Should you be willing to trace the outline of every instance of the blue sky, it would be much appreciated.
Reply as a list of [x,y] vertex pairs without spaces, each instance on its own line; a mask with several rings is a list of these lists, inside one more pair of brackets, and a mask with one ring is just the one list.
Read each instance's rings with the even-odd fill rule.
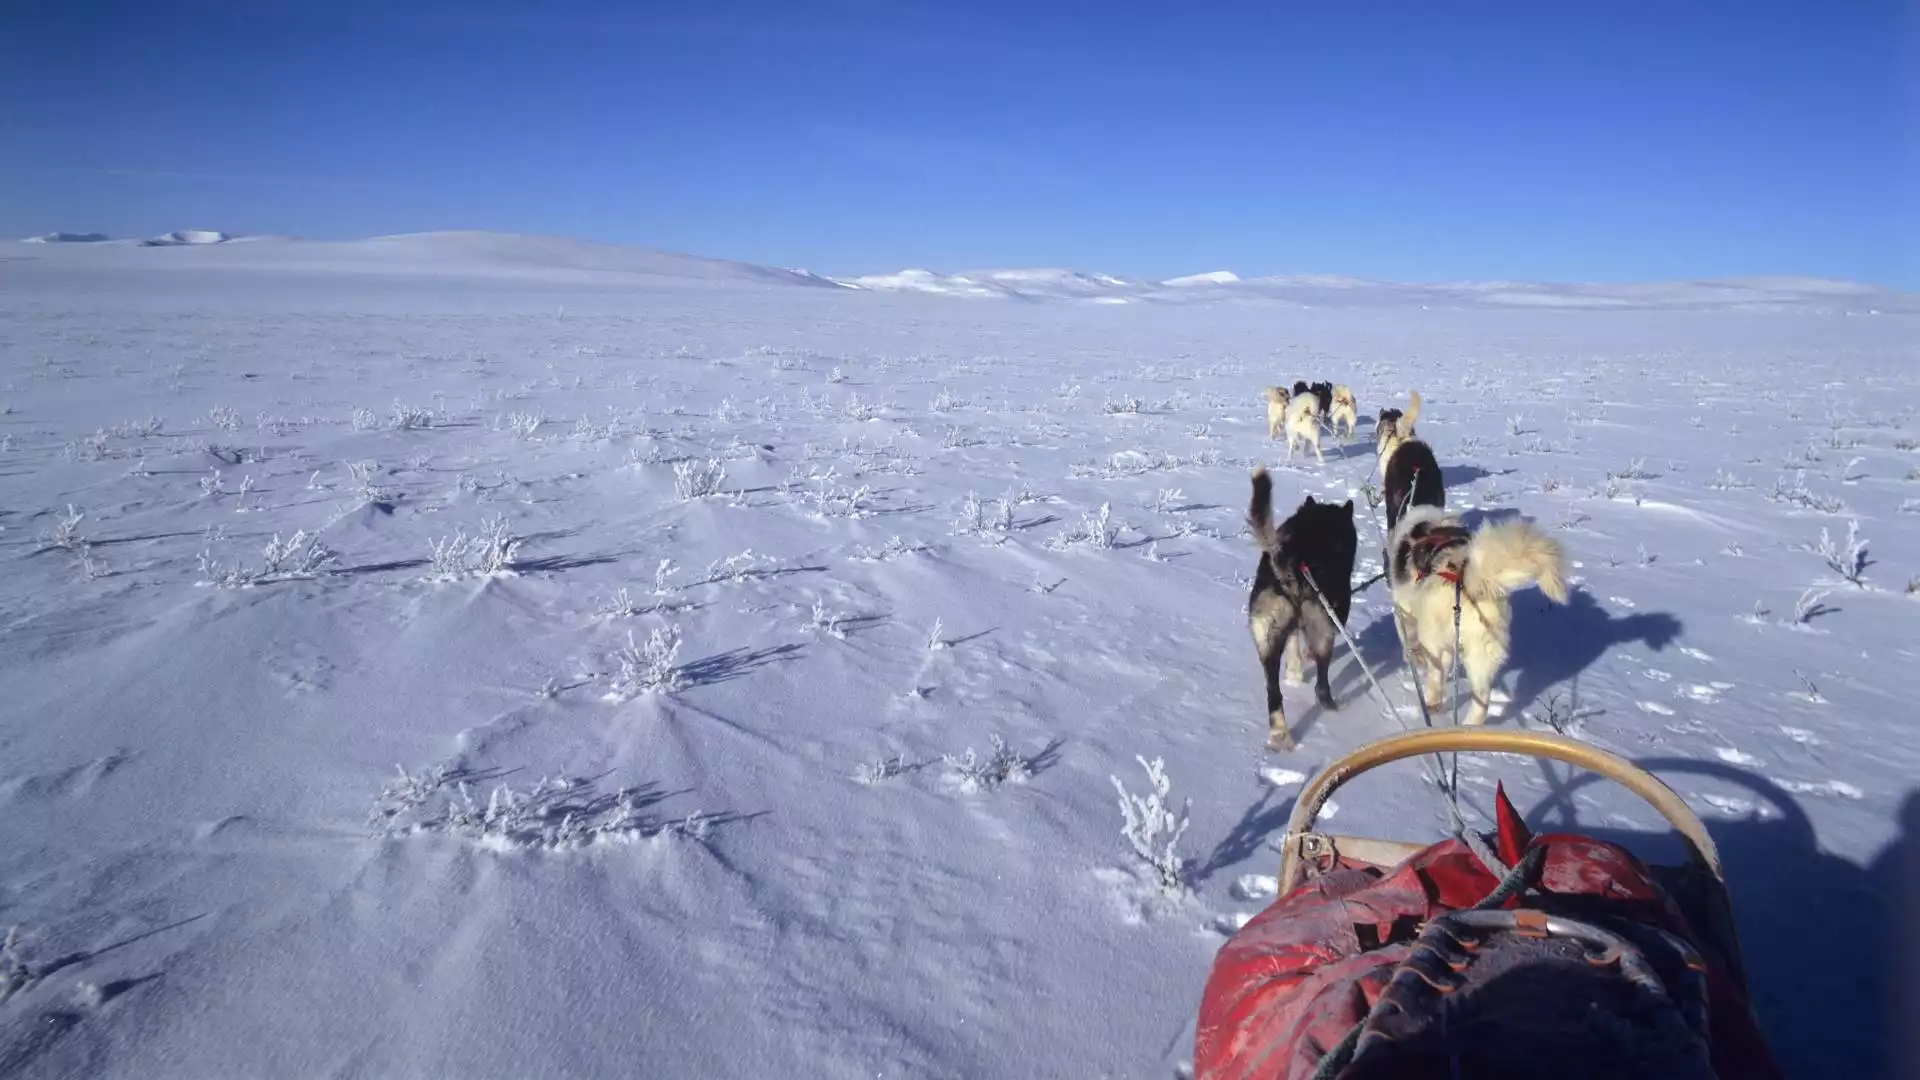
[[1907,0],[1620,0],[1611,4],[1323,2],[1180,4],[877,0],[513,3],[502,0],[0,0],[0,236],[64,229],[137,236],[189,226],[329,238],[452,227],[550,233],[844,273],[1045,264],[1155,277],[1226,267],[1245,273],[1340,273],[1391,279],[1647,280],[1718,275],[1816,274],[1920,288],[1920,27]]

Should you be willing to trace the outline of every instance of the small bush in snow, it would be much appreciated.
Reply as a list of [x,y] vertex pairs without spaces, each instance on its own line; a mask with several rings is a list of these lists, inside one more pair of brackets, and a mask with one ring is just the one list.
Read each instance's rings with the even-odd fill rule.
[[449,773],[444,765],[415,775],[402,768],[376,799],[367,820],[373,835],[394,838],[440,832],[492,848],[570,850],[605,842],[627,842],[664,833],[698,839],[706,834],[713,818],[697,813],[677,821],[656,820],[646,815],[642,792],[597,793],[591,780],[545,777],[528,789],[498,784],[483,798],[476,798],[470,783]]
[[380,418],[373,410],[364,408],[355,408],[351,414],[349,422],[351,427],[357,431],[363,431],[376,430],[382,426]]
[[530,441],[545,422],[545,417],[537,412],[513,412],[504,417],[504,424],[517,438]]
[[155,437],[161,433],[164,424],[159,417],[150,416],[143,419],[126,422],[115,426],[112,430],[112,434],[118,437],[127,439]]
[[750,548],[720,560],[713,561],[706,567],[701,580],[695,584],[717,584],[742,582],[771,576],[779,570],[778,560],[771,557],[755,555]]
[[397,400],[391,405],[386,426],[397,431],[404,431],[428,429],[434,425],[434,415],[431,410],[423,407],[408,405]]
[[1611,477],[1626,480],[1648,480],[1657,478],[1659,474],[1646,469],[1645,457],[1632,459],[1625,468],[1607,473]]
[[708,458],[699,460],[691,459],[677,463],[674,467],[676,497],[683,502],[719,494],[726,479],[725,466],[718,459]]
[[1777,503],[1797,506],[1831,514],[1843,512],[1847,506],[1841,499],[1816,493],[1805,487],[1804,470],[1799,470],[1790,482],[1784,477],[1777,478],[1774,489],[1767,498]]
[[860,783],[872,786],[914,770],[917,767],[907,762],[904,753],[893,758],[861,763],[855,767],[853,778]]
[[20,936],[20,929],[17,925],[10,927],[0,943],[0,1005],[4,1003],[14,995],[25,991],[39,981],[39,975],[26,958]]
[[620,670],[610,677],[607,700],[621,702],[652,691],[672,694],[684,686],[684,676],[677,662],[681,646],[681,633],[677,626],[670,624],[663,628],[653,628],[644,644],[636,644],[632,631],[628,631],[628,644],[612,655]]
[[860,561],[877,562],[885,561],[906,555],[920,553],[928,550],[928,545],[906,541],[897,535],[893,535],[879,548],[864,545],[854,548],[851,557]]
[[1115,547],[1120,532],[1123,527],[1112,520],[1110,504],[1104,502],[1097,511],[1085,514],[1079,524],[1049,539],[1046,547],[1057,551],[1080,547],[1098,550],[1108,550]]
[[1119,398],[1108,397],[1101,406],[1101,412],[1106,415],[1137,415],[1145,411],[1145,406],[1141,399],[1132,395],[1124,395]]
[[1131,795],[1116,775],[1109,777],[1118,794],[1118,803],[1123,815],[1122,833],[1138,857],[1153,871],[1160,886],[1168,892],[1177,893],[1184,889],[1184,860],[1177,852],[1177,843],[1189,824],[1190,799],[1183,801],[1181,812],[1176,817],[1168,802],[1170,783],[1165,773],[1163,759],[1157,758],[1149,763],[1143,756],[1135,756],[1147,773],[1149,789],[1145,795]]
[[53,528],[41,534],[40,539],[42,546],[41,550],[64,550],[77,554],[87,552],[91,542],[79,534],[78,526],[85,516],[85,512],[78,511],[72,504],[68,504],[65,515],[57,520]]
[[872,492],[870,486],[863,484],[856,488],[843,487],[830,482],[837,473],[831,469],[825,474],[815,478],[816,486],[798,493],[799,502],[809,513],[821,518],[859,518],[870,516],[873,512],[869,504]]
[[844,625],[845,614],[829,610],[822,601],[816,599],[812,605],[810,617],[805,629],[812,632],[823,633],[835,638],[844,640],[846,636]]
[[1796,599],[1791,619],[1791,625],[1809,625],[1814,618],[1831,613],[1835,610],[1822,602],[1830,595],[1830,591],[1808,588]]
[[208,423],[215,428],[230,432],[238,431],[243,426],[243,422],[236,411],[224,406],[216,406],[209,410],[207,417]]
[[945,639],[943,621],[937,617],[935,621],[929,629],[926,641],[926,646],[929,651],[940,651],[948,648],[951,644]]
[[[390,493],[376,481],[380,473],[380,466],[376,461],[367,461],[346,463],[356,496],[364,503],[375,504],[386,502],[390,497]],[[218,473],[216,469],[215,479],[217,483]]]
[[460,528],[450,537],[429,541],[430,547],[428,581],[451,581],[470,576],[492,576],[510,574],[522,541],[512,536],[510,527],[504,516],[494,516],[483,521],[477,534],[470,535]]
[[985,503],[973,492],[969,490],[954,526],[955,535],[978,535],[1003,539],[1011,531],[1013,523],[1013,506],[1010,500],[1002,499],[992,504]]
[[930,405],[931,411],[938,413],[947,413],[964,407],[968,404],[966,400],[955,395],[949,390],[943,388]]
[[1523,414],[1514,414],[1507,418],[1507,430],[1509,434],[1516,437],[1528,434],[1527,426],[1529,419]]
[[316,536],[299,530],[285,540],[276,532],[263,548],[261,565],[257,567],[223,563],[215,559],[210,548],[202,551],[198,558],[203,583],[223,588],[240,588],[285,581],[317,578],[338,556]]
[[962,757],[943,753],[942,762],[949,775],[963,793],[971,794],[993,789],[1007,782],[1025,782],[1032,774],[1031,762],[1011,749],[999,734],[990,734],[990,750],[987,758],[981,759],[970,746]]
[[1183,491],[1177,488],[1170,489],[1160,489],[1148,505],[1151,510],[1161,513],[1168,513],[1179,512],[1186,504],[1186,497]]
[[601,606],[598,612],[601,616],[612,617],[630,617],[636,614],[637,610],[629,589],[623,586],[615,593],[611,599]]
[[672,577],[680,571],[676,562],[670,558],[663,558],[656,568],[653,584],[653,591],[659,595],[665,595],[674,591],[675,587],[671,582]]
[[1717,490],[1730,490],[1746,488],[1752,486],[1726,470],[1716,470],[1715,474],[1707,483],[1708,487]]
[[1823,558],[1829,568],[1840,574],[1845,580],[1857,587],[1865,588],[1863,577],[1865,568],[1873,563],[1868,556],[1868,542],[1858,535],[1858,519],[1850,520],[1844,548],[1834,542],[1827,528],[1823,527],[1818,545],[1807,548]]
[[846,382],[849,377],[843,368],[839,366],[835,366],[831,370],[826,380],[829,384],[840,384]]
[[880,405],[863,400],[857,393],[848,396],[842,407],[842,412],[847,419],[859,422],[867,422],[878,418],[881,410]]

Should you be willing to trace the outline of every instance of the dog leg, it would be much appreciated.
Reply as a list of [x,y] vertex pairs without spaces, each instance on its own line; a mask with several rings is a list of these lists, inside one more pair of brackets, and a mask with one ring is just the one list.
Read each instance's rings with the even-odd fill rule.
[[1467,650],[1466,673],[1472,696],[1471,704],[1464,720],[1465,725],[1481,726],[1485,724],[1489,715],[1493,685],[1498,673],[1497,665],[1489,662],[1480,650]]
[[1269,729],[1268,738],[1269,750],[1290,751],[1294,745],[1286,720],[1280,681],[1282,656],[1296,627],[1294,620],[1282,621],[1257,614],[1251,621],[1251,627],[1265,682]]
[[1288,638],[1285,650],[1285,681],[1291,685],[1299,685],[1304,681],[1302,652],[1304,647],[1304,634],[1297,633]]
[[[1315,693],[1317,701],[1325,709],[1334,710],[1338,708],[1331,691],[1329,679],[1329,671],[1334,652],[1334,634],[1325,627],[1316,624],[1317,631],[1307,643],[1316,665]],[[1310,636],[1304,631],[1298,636],[1306,638]]]
[[1423,661],[1421,674],[1423,683],[1422,697],[1430,716],[1439,717],[1444,706],[1445,676],[1448,665],[1445,657],[1436,656],[1416,647],[1415,652],[1422,657]]
[[1321,451],[1317,434],[1311,441],[1311,445],[1314,451],[1318,463],[1324,466],[1325,462],[1324,457]]

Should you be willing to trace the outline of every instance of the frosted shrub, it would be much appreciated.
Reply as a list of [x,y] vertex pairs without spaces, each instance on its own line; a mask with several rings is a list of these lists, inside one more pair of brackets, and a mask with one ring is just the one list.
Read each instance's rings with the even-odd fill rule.
[[1790,625],[1802,626],[1809,625],[1814,618],[1831,613],[1835,610],[1822,603],[1831,592],[1808,587],[1796,600],[1792,614]]
[[57,520],[53,528],[41,534],[42,550],[60,549],[79,554],[86,552],[90,546],[90,542],[79,534],[78,526],[85,516],[85,512],[78,511],[72,504],[68,504],[64,515]]
[[861,545],[854,548],[850,557],[861,561],[880,562],[907,555],[928,551],[928,545],[907,541],[895,534],[878,548],[867,545]]
[[628,645],[614,652],[613,657],[620,670],[609,678],[609,691],[605,696],[609,701],[623,702],[642,694],[654,691],[671,694],[684,686],[684,678],[677,661],[681,646],[681,633],[677,626],[670,625],[653,629],[644,644],[636,644],[632,631],[627,632]]
[[1791,481],[1783,477],[1777,478],[1773,489],[1767,497],[1777,503],[1796,506],[1836,515],[1846,509],[1845,503],[1837,498],[1816,493],[1806,487],[1804,470],[1798,470]]
[[236,410],[223,406],[216,406],[209,410],[207,417],[208,423],[215,428],[230,432],[238,431],[244,425]]
[[842,407],[842,411],[846,418],[858,422],[867,422],[878,418],[881,410],[879,405],[862,399],[857,393],[849,395]]
[[968,404],[965,399],[956,396],[949,390],[943,388],[930,405],[931,411],[938,413],[947,413],[964,407]]
[[805,628],[811,632],[822,633],[844,641],[846,634],[843,624],[846,615],[828,609],[822,601],[816,600],[812,603],[811,616]]
[[1135,854],[1153,871],[1160,886],[1171,894],[1184,890],[1184,860],[1177,852],[1177,843],[1189,824],[1190,800],[1184,800],[1179,815],[1175,815],[1168,802],[1170,786],[1161,757],[1150,762],[1136,755],[1148,776],[1149,791],[1144,795],[1131,795],[1116,775],[1109,777],[1118,794],[1118,803],[1123,815],[1122,835],[1127,839]]
[[1097,511],[1085,514],[1080,523],[1049,539],[1047,547],[1055,551],[1081,547],[1098,550],[1108,550],[1115,547],[1122,527],[1113,521],[1109,503],[1102,503]]
[[799,498],[802,505],[814,516],[825,518],[860,518],[869,516],[874,512],[868,504],[872,489],[867,485],[862,485],[857,488],[846,488],[828,484],[801,492]]
[[942,762],[950,777],[962,792],[970,794],[993,789],[1007,782],[1025,782],[1033,773],[1031,762],[1011,749],[999,734],[990,735],[990,753],[982,760],[970,746],[961,757],[943,753]]
[[1856,587],[1866,588],[1863,578],[1864,571],[1872,562],[1868,555],[1868,542],[1858,535],[1858,519],[1849,520],[1848,532],[1844,548],[1833,541],[1827,528],[1823,527],[1817,546],[1810,546],[1809,550],[1822,557],[1827,566]]
[[430,541],[428,581],[450,581],[469,576],[497,576],[511,573],[522,541],[512,535],[509,524],[503,516],[494,516],[483,521],[477,534],[470,535],[463,529],[458,529],[452,536]]
[[380,418],[372,410],[364,408],[355,408],[352,413],[349,421],[352,428],[357,431],[365,431],[378,429],[381,425]]
[[637,610],[629,589],[623,586],[614,594],[612,598],[600,607],[598,613],[607,617],[630,617],[636,614]]
[[320,541],[317,535],[298,530],[284,541],[277,532],[262,549],[261,566],[255,567],[220,562],[213,557],[211,548],[204,550],[197,556],[203,584],[224,588],[240,588],[286,581],[318,578],[337,558],[337,554]]
[[892,758],[869,762],[863,762],[856,766],[853,777],[857,782],[870,786],[878,784],[911,771],[917,767],[907,762],[904,753]]
[[[377,462],[369,460],[360,462],[346,463],[356,495],[364,503],[374,504],[386,502],[391,494],[376,482],[381,469]],[[216,470],[216,482],[219,475]]]
[[926,646],[929,651],[940,651],[950,647],[950,643],[945,639],[943,621],[937,617],[929,630],[926,641]]
[[396,431],[418,430],[431,428],[434,423],[434,414],[430,409],[405,404],[397,400],[392,404],[388,417],[387,426]]
[[369,810],[368,825],[373,835],[393,839],[439,832],[493,849],[573,850],[605,842],[626,842],[663,834],[703,838],[711,824],[712,816],[695,813],[677,821],[654,820],[645,813],[641,792],[597,793],[591,780],[546,776],[529,788],[496,785],[483,797],[477,797],[471,784],[441,765],[414,775],[399,767],[399,779],[388,783]]
[[0,1005],[4,1003],[14,995],[26,991],[39,981],[39,974],[27,961],[21,945],[19,926],[10,926],[0,944]]
[[845,382],[850,378],[842,367],[836,365],[831,369],[826,381],[831,384],[840,384]]
[[1726,470],[1716,470],[1715,474],[1707,483],[1708,487],[1717,490],[1733,490],[1752,486]]
[[539,413],[515,412],[507,415],[504,420],[505,425],[517,438],[530,441],[545,422],[545,417]]
[[675,492],[678,500],[685,501],[712,496],[720,492],[726,479],[725,466],[715,458],[681,461],[674,466]]
[[963,503],[960,514],[954,525],[955,535],[979,535],[1002,540],[1012,530],[1013,516],[1013,506],[1011,501],[1003,498],[992,504],[985,503],[973,492],[969,491]]

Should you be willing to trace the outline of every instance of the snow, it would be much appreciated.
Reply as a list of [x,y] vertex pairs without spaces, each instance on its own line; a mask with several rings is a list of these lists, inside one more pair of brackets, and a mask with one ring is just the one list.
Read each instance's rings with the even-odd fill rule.
[[[1253,464],[1273,467],[1285,508],[1309,492],[1361,506],[1362,581],[1378,569],[1368,433],[1291,468],[1264,438],[1263,386],[1302,379],[1352,384],[1364,415],[1423,392],[1422,430],[1447,468],[1450,503],[1479,519],[1519,512],[1551,526],[1580,565],[1565,609],[1523,592],[1494,724],[1551,725],[1651,765],[1708,818],[1728,867],[1760,1015],[1792,1075],[1890,1075],[1871,1049],[1892,975],[1886,947],[1858,927],[1896,925],[1891,868],[1920,767],[1910,704],[1920,692],[1920,512],[1914,297],[1795,281],[1650,288],[1500,284],[1495,296],[1624,298],[1606,309],[1477,301],[1468,287],[1247,281],[1179,289],[1102,281],[1123,306],[1048,291],[1094,275],[957,275],[1030,302],[982,304],[709,259],[570,241],[471,233],[177,247],[19,243],[0,266],[0,911],[31,977],[0,1006],[0,1062],[10,1078],[289,1075],[1170,1076],[1190,1055],[1192,1018],[1213,952],[1273,892],[1274,840],[1303,781],[1344,750],[1416,722],[1380,584],[1361,591],[1350,627],[1396,709],[1369,699],[1350,655],[1334,664],[1337,713],[1288,688],[1299,750],[1272,755],[1243,606],[1255,555],[1241,523]],[[1527,761],[1462,758],[1466,806],[1483,821],[1498,779],[1538,826],[1586,828],[1664,860],[1676,850],[1652,812],[1621,791]],[[1167,896],[1127,846],[1110,776],[1141,793],[1140,757],[1165,760],[1170,805],[1191,799],[1184,894]],[[1442,804],[1409,762],[1340,790],[1339,829],[1406,840],[1441,835]],[[1814,550],[1856,518],[1870,561],[1857,587]]]
[[1232,271],[1221,270],[1178,277],[1166,280],[1161,284],[1176,288],[1211,285],[1227,285],[1239,283],[1242,279]]

